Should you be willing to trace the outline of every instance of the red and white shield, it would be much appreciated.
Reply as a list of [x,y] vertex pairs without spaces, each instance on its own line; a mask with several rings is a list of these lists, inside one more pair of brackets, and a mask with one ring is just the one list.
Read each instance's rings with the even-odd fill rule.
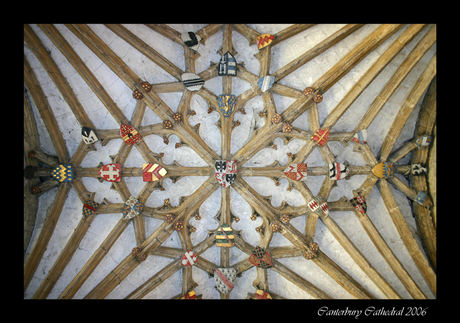
[[300,181],[306,181],[307,177],[307,164],[305,163],[300,163],[296,164],[293,164],[288,167],[284,170],[284,174],[289,178],[293,180]]
[[237,172],[237,162],[233,160],[216,160],[215,165],[215,175],[217,180],[220,184],[220,185],[224,187],[228,187],[235,181]]
[[327,203],[320,197],[319,196],[317,197],[308,203],[308,208],[309,206],[310,210],[317,214],[321,216],[327,216],[329,211]]
[[344,178],[348,175],[349,171],[348,167],[346,165],[339,163],[329,163],[329,178],[332,180],[339,180]]
[[181,263],[184,266],[190,266],[194,265],[197,261],[198,260],[198,256],[191,250],[189,250],[182,256]]
[[327,128],[321,128],[315,131],[314,135],[310,138],[320,147],[324,147],[328,141],[329,135],[330,135],[330,131],[329,128],[325,127]]
[[112,163],[110,164],[104,165],[99,171],[99,176],[105,180],[111,182],[119,182],[121,179],[121,168],[120,164],[116,164]]

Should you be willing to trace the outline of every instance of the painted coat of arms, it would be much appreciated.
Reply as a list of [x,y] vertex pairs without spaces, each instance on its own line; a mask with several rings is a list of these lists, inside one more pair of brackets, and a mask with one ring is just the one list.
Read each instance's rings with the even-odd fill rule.
[[218,75],[221,76],[228,75],[233,76],[237,76],[237,64],[236,60],[233,55],[229,52],[227,51],[222,57],[219,63],[218,70]]
[[258,82],[257,82],[262,92],[265,92],[271,88],[275,80],[275,77],[273,76],[268,75],[259,79]]
[[261,35],[256,37],[257,45],[259,50],[267,46],[273,41],[274,37],[275,36],[267,33]]
[[249,258],[249,262],[254,265],[258,267],[266,269],[267,268],[269,268],[273,266],[272,259],[269,253],[267,252],[262,248],[258,246],[257,246],[253,252],[253,253]]
[[257,290],[255,294],[254,295],[253,299],[272,299],[271,295],[266,292],[262,290]]
[[221,247],[233,247],[234,245],[234,236],[232,228],[227,224],[225,222],[218,230],[216,236],[216,246]]
[[383,162],[379,163],[373,167],[372,172],[377,177],[386,179],[394,177],[393,176],[394,171],[393,168],[393,164],[389,162],[387,162],[381,163]]
[[328,139],[330,134],[330,130],[327,128],[320,128],[322,129],[318,129],[311,138],[319,147],[324,147],[328,141]]
[[214,271],[214,279],[217,290],[223,294],[227,294],[228,293],[233,289],[236,277],[236,269],[232,268],[216,268]]
[[181,38],[185,45],[186,45],[191,49],[195,51],[197,51],[200,43],[201,37],[193,32],[187,32],[181,34]]
[[200,90],[203,85],[205,81],[199,76],[193,73],[183,73],[181,77],[183,83],[187,90],[192,91],[196,91]]
[[53,169],[52,173],[52,177],[60,182],[73,182],[74,173],[74,169],[72,164],[61,164],[63,165],[59,165]]
[[136,142],[142,138],[141,136],[135,128],[129,125],[123,124],[121,124],[120,129],[120,134],[124,142],[128,145],[132,145]]
[[305,163],[300,163],[296,164],[293,164],[288,167],[284,170],[284,174],[289,178],[293,180],[300,181],[306,181],[307,177],[307,164]]
[[120,164],[116,164],[112,163],[110,164],[104,165],[99,171],[99,176],[103,179],[110,182],[119,182],[121,179],[121,168]]
[[146,182],[156,181],[164,177],[167,173],[166,169],[165,169],[161,166],[157,164],[151,163],[147,163],[149,164],[143,164],[143,181]]
[[364,144],[367,143],[367,129],[362,129],[362,130],[358,132],[353,136],[352,140],[360,144]]
[[130,196],[130,197],[125,203],[123,211],[124,219],[130,219],[138,215],[142,210],[144,206],[145,205],[138,200],[139,199],[132,197],[134,196]]
[[424,136],[416,140],[416,144],[418,147],[418,149],[421,149],[426,147],[430,145],[432,140],[432,137],[430,136]]
[[339,180],[344,178],[348,175],[349,171],[348,166],[340,163],[329,163],[329,178],[332,180]]
[[191,291],[189,292],[182,297],[181,299],[197,299],[197,295],[196,295],[195,291]]
[[87,216],[91,215],[96,211],[99,206],[99,203],[96,202],[88,199],[89,200],[86,200],[83,206],[82,211],[83,216],[87,217]]
[[82,133],[81,131],[83,142],[84,140],[85,144],[91,144],[97,141],[98,141],[98,139],[94,131],[91,129],[87,127],[82,127]]
[[358,210],[359,212],[364,213],[367,211],[367,203],[363,196],[359,195],[350,200],[350,201],[354,208]]
[[198,257],[195,252],[191,251],[193,250],[187,250],[189,251],[185,252],[181,259],[181,264],[184,266],[192,266],[197,262],[198,258]]
[[221,114],[225,117],[226,117],[230,116],[233,112],[235,107],[236,102],[236,98],[235,95],[230,95],[224,94],[226,95],[219,95],[218,99],[218,103],[220,110]]
[[215,165],[215,175],[217,180],[220,184],[220,185],[224,187],[228,187],[235,181],[237,172],[237,162],[232,160],[216,160]]
[[327,201],[324,201],[322,197],[318,196],[308,203],[308,207],[311,208],[309,209],[320,216],[327,216],[329,212],[328,206],[326,202]]

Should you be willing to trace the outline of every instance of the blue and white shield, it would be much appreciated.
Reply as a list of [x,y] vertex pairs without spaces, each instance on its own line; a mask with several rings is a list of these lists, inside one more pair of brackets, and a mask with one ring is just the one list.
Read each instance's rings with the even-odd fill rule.
[[236,96],[234,95],[229,95],[225,94],[223,95],[219,95],[218,99],[218,103],[220,110],[221,114],[225,117],[226,117],[230,116],[233,112],[236,104]]
[[432,137],[430,136],[425,136],[421,137],[416,140],[416,144],[418,147],[418,149],[421,149],[426,147],[429,146],[432,140]]
[[138,215],[142,210],[144,206],[144,204],[142,203],[137,199],[132,196],[130,196],[130,197],[125,203],[123,211],[124,219],[130,219]]
[[227,51],[222,57],[219,63],[218,70],[218,75],[221,76],[228,75],[232,76],[236,76],[237,74],[237,64],[236,60],[233,55],[229,52]]
[[259,79],[259,80],[257,83],[262,91],[263,92],[264,92],[270,89],[272,86],[275,80],[275,77],[273,76],[268,75]]

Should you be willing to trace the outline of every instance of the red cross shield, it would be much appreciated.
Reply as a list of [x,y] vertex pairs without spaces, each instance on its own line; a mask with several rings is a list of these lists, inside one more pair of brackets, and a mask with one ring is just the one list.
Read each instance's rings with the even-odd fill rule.
[[120,164],[116,164],[112,163],[110,164],[104,165],[99,171],[99,176],[105,180],[111,182],[119,182],[121,179],[121,168]]

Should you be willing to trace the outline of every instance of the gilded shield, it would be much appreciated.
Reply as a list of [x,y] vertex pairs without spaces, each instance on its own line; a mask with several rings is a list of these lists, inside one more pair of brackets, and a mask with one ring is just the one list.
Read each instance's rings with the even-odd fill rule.
[[233,112],[235,107],[236,102],[236,98],[235,95],[219,95],[218,99],[218,103],[220,110],[221,114],[225,117],[226,117],[230,116]]

